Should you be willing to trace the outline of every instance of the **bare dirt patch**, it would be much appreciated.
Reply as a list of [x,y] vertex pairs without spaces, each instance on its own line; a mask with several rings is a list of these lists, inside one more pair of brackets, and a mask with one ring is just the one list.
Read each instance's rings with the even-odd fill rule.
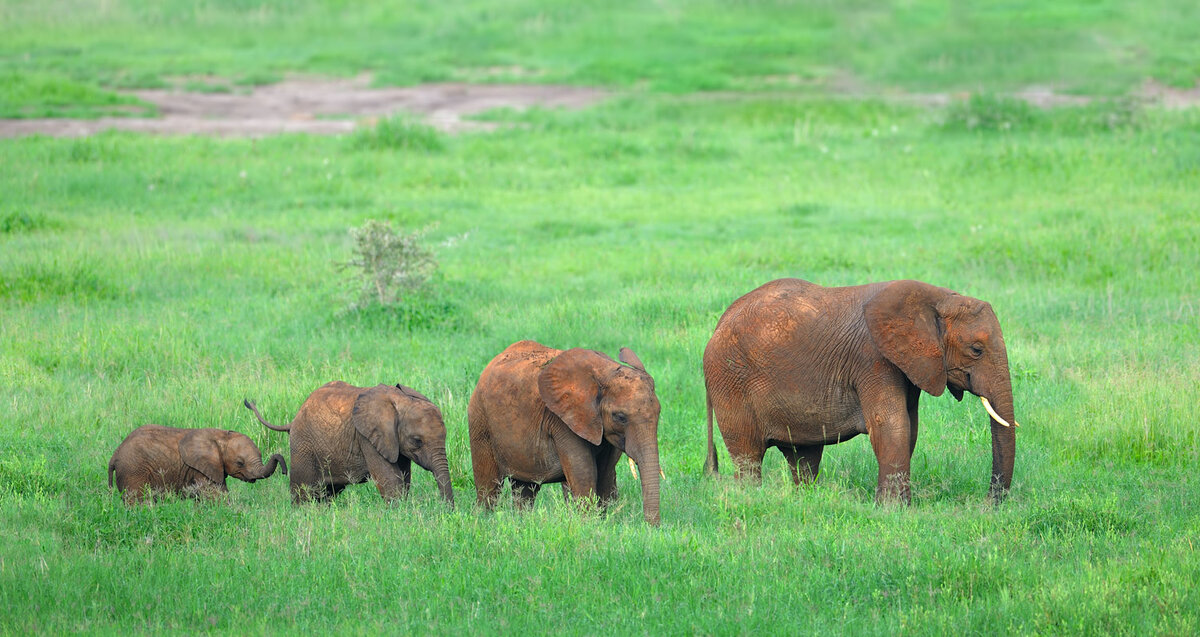
[[129,93],[158,107],[161,118],[108,117],[89,120],[59,119],[0,119],[0,137],[40,134],[56,136],[82,136],[113,129],[159,134],[184,134],[251,137],[283,133],[337,134],[351,132],[358,123],[402,112],[415,114],[440,130],[451,132],[489,127],[483,123],[470,121],[464,118],[496,108],[526,109],[534,106],[580,108],[596,103],[609,94],[596,89],[558,86],[444,83],[394,88],[370,88],[368,76],[351,79],[289,79],[276,84],[256,87],[240,93],[216,92],[189,92],[178,90],[136,90]]
[[[294,78],[241,91],[189,92],[178,88],[129,91],[133,95],[158,107],[160,118],[106,117],[95,119],[0,119],[0,138],[40,134],[55,136],[82,136],[113,129],[159,134],[182,134],[251,137],[283,133],[338,134],[351,132],[357,125],[402,112],[414,114],[440,130],[450,132],[492,128],[489,124],[466,119],[490,109],[543,107],[584,108],[611,95],[599,89],[545,85],[444,83],[395,88],[371,88],[369,75],[350,79]],[[780,78],[781,90],[705,93],[694,96],[701,99],[763,97],[840,97],[850,99],[873,99],[937,108],[971,96],[967,93],[918,93],[869,87],[849,74],[839,73],[819,79]],[[1177,89],[1150,80],[1134,91],[1131,97],[1140,103],[1172,109],[1200,107],[1200,88]],[[1085,105],[1096,98],[1067,94],[1046,86],[1032,86],[1007,95],[1041,108]],[[511,69],[501,68],[495,72],[512,73]]]

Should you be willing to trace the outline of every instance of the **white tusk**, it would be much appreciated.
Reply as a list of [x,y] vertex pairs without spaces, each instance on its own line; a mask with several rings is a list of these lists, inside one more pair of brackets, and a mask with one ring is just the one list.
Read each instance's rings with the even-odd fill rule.
[[[636,466],[636,464],[632,458],[627,456],[628,461],[631,473],[635,479],[641,480],[640,479]],[[665,479],[665,474],[660,466],[660,477]]]
[[1006,427],[1011,427],[1014,425],[1019,427],[1019,424],[1015,422],[1011,425],[994,410],[987,398],[980,396],[981,400],[985,409],[990,416],[999,423]]

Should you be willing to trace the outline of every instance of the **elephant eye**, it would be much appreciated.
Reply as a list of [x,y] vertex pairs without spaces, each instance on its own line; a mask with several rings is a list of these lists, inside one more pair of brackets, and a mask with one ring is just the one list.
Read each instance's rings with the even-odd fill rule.
[[613,420],[618,423],[623,424],[627,423],[627,415],[622,412],[614,412],[612,416]]
[[977,343],[971,345],[969,349],[972,355],[977,358],[983,354],[984,350],[981,344]]
[[421,437],[418,436],[411,439],[413,447],[418,448],[422,446],[423,442]]
[[241,467],[245,464],[243,460],[238,460],[237,463],[238,466]]

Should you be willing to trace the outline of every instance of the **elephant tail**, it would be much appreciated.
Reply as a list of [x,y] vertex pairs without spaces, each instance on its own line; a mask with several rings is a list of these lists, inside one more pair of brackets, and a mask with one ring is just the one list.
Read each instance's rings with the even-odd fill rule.
[[713,436],[713,410],[711,398],[706,379],[705,387],[706,399],[707,423],[707,454],[705,462],[704,469],[706,475],[715,475],[719,473],[718,468],[718,461]]
[[261,415],[254,402],[244,399],[244,403],[245,407],[252,411],[260,423],[267,427],[269,429],[282,432],[290,432],[290,427],[282,427],[273,425],[265,420]]
[[108,484],[111,490],[114,485],[114,480],[115,462],[111,460],[108,464],[108,472],[107,470],[108,478]]

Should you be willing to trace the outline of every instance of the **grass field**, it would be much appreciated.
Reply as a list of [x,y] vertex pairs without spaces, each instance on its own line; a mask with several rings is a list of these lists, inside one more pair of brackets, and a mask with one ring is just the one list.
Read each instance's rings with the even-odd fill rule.
[[[0,108],[7,117],[51,113],[86,116],[123,103],[117,89],[204,74],[236,86],[303,71],[348,75],[372,69],[381,83],[444,79],[513,79],[635,88],[586,111],[490,112],[498,131],[447,136],[425,131],[372,138],[280,136],[257,140],[153,137],[113,133],[82,139],[0,139],[0,634],[126,631],[655,634],[901,633],[1194,634],[1200,631],[1200,426],[1194,404],[1200,371],[1200,110],[1151,109],[1122,99],[1044,111],[989,96],[1035,82],[1099,96],[1124,95],[1146,77],[1185,86],[1200,76],[1199,15],[1174,3],[991,3],[977,10],[943,3],[638,3],[601,9],[546,2],[362,9],[348,3],[64,3],[0,3]],[[700,356],[721,312],[743,292],[784,275],[836,286],[913,277],[991,301],[1006,332],[1020,428],[1013,493],[999,508],[985,504],[991,450],[985,415],[976,402],[924,397],[910,508],[875,507],[876,463],[866,436],[828,449],[816,483],[795,489],[780,453],[769,452],[761,489],[703,477],[704,405]],[[620,504],[604,518],[575,511],[548,488],[532,512],[476,510],[465,424],[466,402],[485,363],[511,342],[528,337],[555,347],[634,348],[656,380],[661,411],[662,527],[645,526],[636,482],[622,473]],[[445,412],[457,509],[444,510],[429,473],[418,472],[410,500],[386,506],[370,484],[349,488],[333,505],[292,508],[282,476],[252,486],[231,479],[228,499],[126,508],[106,487],[105,462],[128,431],[143,423],[231,428],[251,435],[267,454],[287,451],[286,435],[265,431],[240,404],[248,395],[272,421],[288,421],[311,390],[333,378],[363,385],[401,381],[429,395]],[[349,309],[354,296],[337,264],[350,258],[349,229],[370,218],[427,231],[441,265],[431,285],[400,309]],[[837,98],[801,80],[845,74],[904,90],[985,90],[984,96],[937,109]],[[708,88],[746,90],[745,94],[693,95]],[[771,76],[802,78],[780,90]]]

